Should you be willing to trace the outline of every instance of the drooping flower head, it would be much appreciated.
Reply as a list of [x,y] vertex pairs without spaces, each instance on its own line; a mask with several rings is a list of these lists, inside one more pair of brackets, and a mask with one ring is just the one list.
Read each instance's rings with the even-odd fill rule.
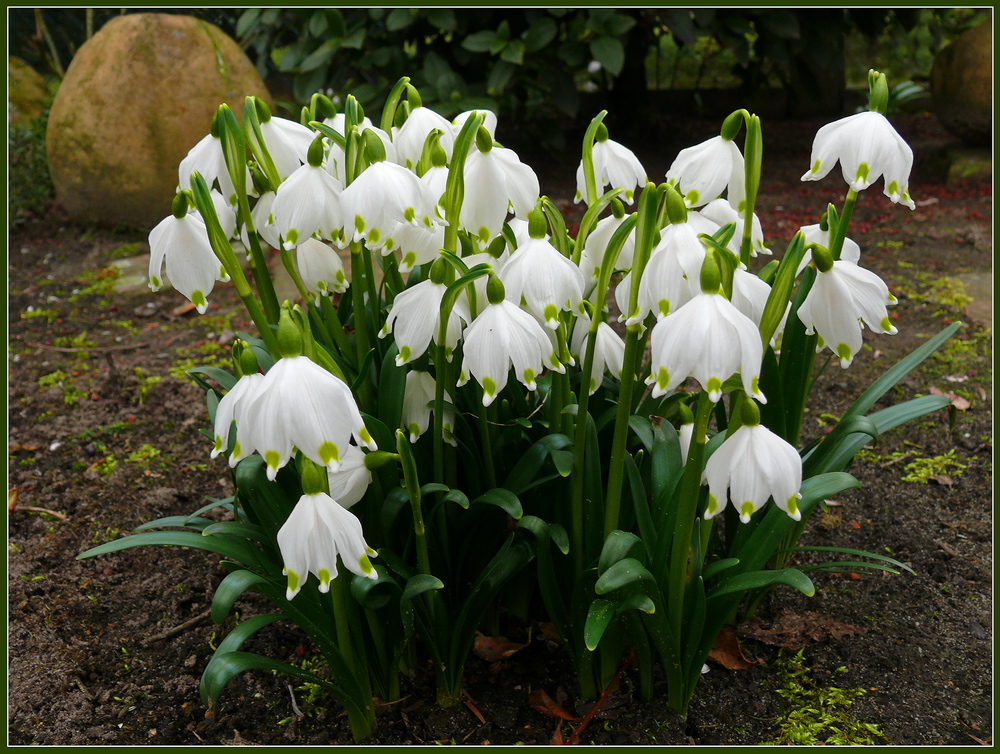
[[481,127],[486,137],[476,139],[476,147],[470,149],[464,168],[465,193],[460,212],[460,222],[463,227],[476,236],[485,244],[500,233],[510,208],[520,217],[526,217],[535,205],[539,195],[539,181],[533,170],[522,163],[513,151],[488,143],[491,138],[485,128]]
[[349,285],[346,276],[343,261],[337,250],[326,243],[314,238],[307,238],[300,242],[296,248],[296,260],[298,271],[307,290],[315,296],[323,294],[342,293],[348,289]]
[[327,471],[329,494],[337,503],[346,509],[350,508],[363,498],[372,480],[372,474],[365,464],[365,453],[358,447],[354,445],[349,445],[337,471]]
[[287,578],[286,599],[291,600],[298,594],[311,572],[319,578],[319,590],[324,593],[329,591],[330,582],[338,576],[337,556],[347,569],[359,576],[375,579],[377,575],[369,559],[377,554],[365,541],[361,523],[356,516],[326,493],[314,493],[302,495],[276,536],[284,565],[283,573]]
[[728,201],[737,210],[744,193],[745,169],[743,156],[734,142],[717,135],[697,145],[680,150],[666,174],[667,181],[677,188],[688,207],[699,207],[717,199],[728,189]]
[[730,498],[737,510],[742,523],[748,523],[753,513],[762,508],[769,498],[795,521],[801,520],[801,513],[797,506],[802,479],[802,465],[800,456],[794,447],[759,423],[744,424],[722,443],[706,462],[701,483],[709,485],[708,504],[703,516],[707,521],[725,508]]
[[882,177],[884,178],[884,193],[893,202],[915,209],[915,205],[908,191],[908,180],[913,161],[912,150],[881,112],[868,111],[848,116],[820,128],[815,137],[810,158],[811,166],[800,180],[821,180],[840,162],[843,177],[853,191],[862,191]]
[[333,242],[343,242],[343,222],[340,199],[342,189],[340,183],[319,164],[305,163],[294,171],[278,188],[270,212],[279,234],[284,240],[284,249],[289,250],[313,236]]
[[[592,373],[589,391],[591,395],[596,392],[602,381],[602,376],[606,373],[619,380],[623,366],[625,345],[621,337],[604,321],[598,325],[595,342]],[[581,314],[576,321],[571,341],[571,352],[577,359],[583,365],[586,352],[588,333],[592,325],[590,318],[585,314]]]
[[[407,432],[411,443],[415,442],[427,431],[433,411],[436,387],[434,377],[426,371],[412,370],[407,373],[404,391],[401,425]],[[454,412],[446,408],[443,413],[442,429],[444,441],[456,447],[458,442],[453,435]],[[446,389],[444,399],[447,404],[453,404],[451,395]]]
[[797,315],[806,327],[806,334],[819,334],[818,350],[826,346],[839,356],[842,368],[847,368],[862,346],[862,320],[874,332],[894,334],[898,331],[891,323],[886,307],[898,303],[884,282],[874,273],[846,260],[831,261],[828,251],[819,247],[812,253],[817,269],[816,278]]
[[484,390],[483,404],[489,406],[507,383],[509,369],[513,366],[516,378],[529,390],[536,390],[536,378],[546,366],[560,373],[565,373],[565,367],[559,360],[545,330],[532,315],[504,298],[503,284],[491,274],[487,288],[489,302],[465,330],[463,364],[458,386],[465,384],[471,374]]
[[[599,130],[597,139],[594,143],[592,153],[594,172],[598,193],[603,194],[606,185],[609,189],[619,188],[624,189],[624,200],[629,204],[633,204],[635,189],[644,185],[647,181],[647,173],[632,150],[607,137],[602,125]],[[582,160],[576,171],[577,187],[574,201],[578,203],[586,200],[586,186],[584,166]]]
[[[432,341],[437,342],[441,313],[440,308],[447,286],[438,280],[429,278],[398,293],[378,337],[385,337],[393,332],[398,351],[395,361],[398,367],[424,355]],[[460,295],[456,300],[449,317],[445,347],[448,359],[461,338],[464,325],[472,319],[466,298]]]
[[508,300],[516,304],[524,303],[527,309],[552,329],[558,328],[560,311],[577,311],[580,305],[585,291],[586,281],[583,272],[571,260],[564,256],[548,241],[541,238],[532,237],[514,251],[500,270],[499,275],[505,287]]

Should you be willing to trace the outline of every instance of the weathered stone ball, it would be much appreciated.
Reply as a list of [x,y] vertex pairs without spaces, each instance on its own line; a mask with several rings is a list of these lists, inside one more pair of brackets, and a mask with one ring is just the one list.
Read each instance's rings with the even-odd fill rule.
[[992,27],[990,23],[983,23],[964,32],[936,56],[931,73],[931,92],[937,117],[947,130],[967,143],[976,146],[989,146],[992,133],[992,96],[993,92]]
[[8,56],[8,113],[10,120],[10,125],[18,125],[26,123],[39,115],[49,99],[49,93],[45,78],[24,61],[14,56]]
[[122,15],[108,22],[82,46],[72,60],[51,107],[46,137],[49,168],[58,200],[73,219],[86,223],[151,228],[169,213],[178,180],[178,164],[192,147],[210,131],[212,116],[224,101],[241,117],[246,95],[256,95],[272,103],[266,85],[237,43],[216,26],[191,16],[148,13]]

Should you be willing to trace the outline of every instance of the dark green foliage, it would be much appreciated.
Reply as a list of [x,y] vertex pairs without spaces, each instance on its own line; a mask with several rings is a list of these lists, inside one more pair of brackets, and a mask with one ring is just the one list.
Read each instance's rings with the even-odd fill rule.
[[47,166],[45,137],[48,109],[26,124],[12,125],[8,132],[8,224],[13,225],[23,220],[29,215],[41,213],[55,194]]

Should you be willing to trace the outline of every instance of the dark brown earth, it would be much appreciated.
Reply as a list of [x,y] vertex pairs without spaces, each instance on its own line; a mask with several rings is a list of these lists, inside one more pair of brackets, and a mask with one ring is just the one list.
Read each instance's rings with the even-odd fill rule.
[[[48,214],[17,225],[9,238],[8,531],[8,742],[13,745],[272,744],[351,744],[346,718],[328,697],[312,702],[287,679],[256,671],[234,681],[211,716],[197,695],[200,674],[227,627],[214,626],[205,612],[224,570],[206,553],[174,549],[140,549],[78,562],[75,555],[153,518],[186,513],[231,492],[227,466],[210,460],[202,393],[171,366],[224,362],[233,331],[247,327],[230,289],[216,290],[209,313],[199,318],[174,291],[112,293],[111,262],[149,252],[142,233],[71,226],[54,206]],[[942,154],[950,139],[929,116],[909,116],[899,126],[918,154],[911,182],[916,212],[889,204],[876,187],[862,195],[851,235],[863,248],[863,264],[881,274],[898,297],[895,336],[866,336],[867,348],[846,372],[833,364],[819,377],[803,435],[816,437],[885,368],[956,318],[968,322],[952,344],[889,393],[879,407],[938,389],[967,402],[951,431],[945,410],[888,434],[852,470],[865,486],[838,496],[827,512],[812,519],[802,544],[848,546],[891,555],[912,567],[916,574],[817,575],[815,597],[779,590],[764,600],[755,622],[737,628],[750,669],[730,670],[714,663],[697,691],[686,722],[668,711],[663,701],[640,703],[629,670],[579,738],[585,744],[756,744],[780,739],[782,719],[799,704],[780,695],[777,668],[801,645],[809,682],[819,688],[864,689],[846,712],[852,720],[877,726],[887,744],[971,744],[992,743],[992,352],[990,295],[967,306],[946,279],[973,273],[988,281],[992,257],[992,197],[988,183],[945,184]],[[540,624],[508,624],[503,632],[528,646],[500,662],[469,659],[465,703],[444,711],[434,705],[429,675],[418,672],[405,686],[403,700],[380,708],[378,731],[370,743],[549,743],[557,729],[568,739],[575,725],[534,710],[530,694],[543,690],[577,718],[593,706],[577,699],[572,668],[559,647],[547,640]],[[836,174],[817,184],[800,184],[817,123],[765,122],[765,173],[758,208],[769,242],[779,252],[799,225],[815,222],[828,201],[841,202],[843,184]],[[716,123],[663,124],[662,150],[640,152],[652,178],[659,179],[678,148],[709,136]],[[295,663],[311,651],[291,625],[274,624],[253,637],[250,650]],[[555,197],[569,197],[575,160],[539,159],[524,156],[543,176],[543,190]],[[966,468],[946,468],[927,484],[902,481],[908,462],[950,454]],[[249,597],[237,606],[241,619],[266,610],[264,602]],[[820,741],[832,731],[820,724]]]

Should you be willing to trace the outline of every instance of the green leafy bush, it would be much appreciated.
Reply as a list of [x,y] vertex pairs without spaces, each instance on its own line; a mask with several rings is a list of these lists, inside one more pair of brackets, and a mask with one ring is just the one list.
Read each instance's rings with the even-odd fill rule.
[[8,132],[8,225],[12,226],[31,215],[41,212],[55,194],[47,166],[45,137],[48,109],[26,124],[12,125]]

